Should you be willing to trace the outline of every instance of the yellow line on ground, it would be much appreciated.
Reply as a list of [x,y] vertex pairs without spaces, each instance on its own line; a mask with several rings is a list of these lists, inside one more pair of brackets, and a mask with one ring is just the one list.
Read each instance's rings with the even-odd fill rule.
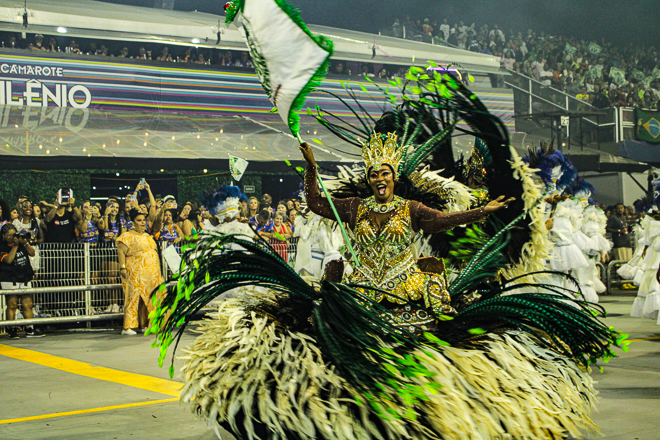
[[120,409],[130,408],[135,407],[155,404],[173,402],[178,401],[178,398],[171,398],[169,399],[165,399],[153,401],[119,405],[95,408],[80,410],[49,414],[27,417],[11,419],[0,420],[0,425],[46,419],[68,416],[85,414]]
[[627,340],[630,342],[637,342],[642,341],[653,340],[660,339],[660,336],[656,336],[658,337],[652,337],[636,339]]
[[56,356],[31,350],[0,344],[0,355],[15,359],[20,360],[82,376],[129,386],[136,388],[172,396],[178,397],[182,384],[174,381],[139,374],[116,370],[104,367],[94,366],[87,363]]

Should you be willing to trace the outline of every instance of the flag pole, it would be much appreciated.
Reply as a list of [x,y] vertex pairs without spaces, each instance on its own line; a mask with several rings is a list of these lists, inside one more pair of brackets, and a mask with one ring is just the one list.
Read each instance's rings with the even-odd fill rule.
[[[329,193],[319,173],[317,171],[317,179],[332,210],[334,214],[335,218],[339,225],[345,242],[355,262],[355,266],[359,268],[360,263],[354,251],[347,233],[337,211],[335,206]],[[298,132],[296,135],[300,144],[304,143]]]

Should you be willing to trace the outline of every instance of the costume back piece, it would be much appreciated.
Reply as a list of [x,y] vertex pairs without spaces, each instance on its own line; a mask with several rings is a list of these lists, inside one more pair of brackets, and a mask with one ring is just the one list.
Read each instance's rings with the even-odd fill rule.
[[[545,259],[544,230],[537,201],[541,194],[525,166],[510,149],[507,129],[462,83],[448,73],[412,67],[405,81],[393,84],[402,90],[401,98],[382,91],[393,107],[378,119],[367,114],[356,98],[349,110],[359,121],[353,125],[317,108],[317,120],[342,140],[361,148],[366,173],[348,173],[331,192],[331,202],[320,197],[316,168],[310,163],[304,176],[308,206],[320,216],[338,220],[352,230],[356,258],[350,261],[353,271],[344,275],[344,262],[329,262],[323,279],[309,284],[268,245],[232,235],[214,234],[203,238],[185,253],[176,286],[161,300],[151,317],[162,366],[169,346],[179,340],[193,316],[214,299],[232,291],[240,293],[224,301],[199,327],[201,333],[184,354],[182,401],[213,428],[224,427],[241,439],[463,439],[559,439],[595,428],[590,417],[595,395],[589,372],[591,364],[613,356],[612,344],[625,345],[624,337],[597,320],[605,310],[565,294],[564,289],[526,281]],[[228,16],[239,16],[264,89],[279,109],[300,104],[300,95],[272,84],[281,79],[272,73],[275,64],[265,62],[269,41],[256,42],[264,16],[257,16],[254,2],[240,1],[228,7]],[[482,200],[476,209],[453,213],[464,200],[466,174],[453,158],[451,134],[456,130],[481,139]],[[389,166],[395,179],[394,197],[380,204],[368,185],[367,172]],[[297,25],[295,39],[311,36],[321,48],[329,45],[311,34],[283,0],[273,3]],[[508,207],[487,216],[488,199],[504,195],[517,197]],[[430,258],[417,259],[411,246],[423,237]],[[289,127],[298,127],[295,112],[288,112]],[[329,55],[321,50],[316,59],[326,64]],[[444,263],[445,256],[453,269],[449,278]]]

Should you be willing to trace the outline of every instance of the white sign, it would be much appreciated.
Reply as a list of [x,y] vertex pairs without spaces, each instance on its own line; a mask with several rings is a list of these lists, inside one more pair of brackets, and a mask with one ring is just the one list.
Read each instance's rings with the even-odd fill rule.
[[246,193],[255,193],[255,186],[253,185],[245,185],[243,191]]
[[[6,105],[47,107],[49,102],[53,103],[58,107],[88,108],[91,103],[92,97],[91,93],[87,87],[80,85],[55,84],[50,87],[37,80],[32,79],[26,82],[13,82],[9,80],[0,81],[0,105]],[[23,84],[23,91],[17,91],[15,90]]]

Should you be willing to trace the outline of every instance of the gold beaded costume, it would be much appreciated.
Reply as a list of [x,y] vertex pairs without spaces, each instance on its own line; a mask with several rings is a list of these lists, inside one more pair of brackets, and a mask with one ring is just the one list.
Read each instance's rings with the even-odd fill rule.
[[[389,295],[367,289],[361,289],[367,296],[391,309],[398,324],[405,327],[410,331],[429,330],[435,319],[422,309],[411,310],[410,306],[402,305],[408,302],[417,302],[439,314],[452,313],[445,275],[420,271],[413,249],[414,242],[420,232],[437,233],[459,226],[479,221],[487,216],[483,208],[448,214],[427,207],[419,202],[406,200],[396,196],[388,204],[377,204],[374,195],[366,199],[354,198],[332,200],[341,219],[350,226],[355,236],[355,253],[361,265],[353,267],[353,272],[345,278],[345,282],[364,285],[386,291]],[[321,196],[317,183],[316,168],[308,166],[305,175],[305,192],[309,208],[317,214],[334,220],[334,215],[328,201]],[[374,213],[390,213],[389,218],[380,226],[377,221]]]

